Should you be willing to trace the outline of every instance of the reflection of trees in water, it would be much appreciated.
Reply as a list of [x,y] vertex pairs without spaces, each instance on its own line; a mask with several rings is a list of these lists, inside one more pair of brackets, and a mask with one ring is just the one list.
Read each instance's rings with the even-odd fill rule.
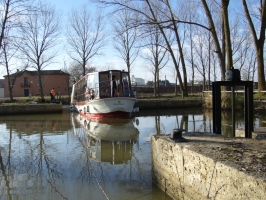
[[[0,150],[0,160],[1,172],[4,178],[1,182],[1,186],[5,186],[0,190],[3,195],[7,195],[10,200],[18,195],[31,197],[42,194],[48,194],[47,198],[49,198],[49,192],[51,189],[60,196],[60,199],[66,199],[62,193],[62,188],[60,188],[66,178],[67,173],[66,169],[60,166],[57,155],[60,151],[55,141],[55,143],[46,137],[43,131],[41,131],[34,135],[26,136],[23,130],[23,134],[17,132],[12,129],[14,128],[19,131],[17,126],[13,124],[6,127],[10,132],[8,142],[8,148],[3,148],[5,151]],[[50,188],[46,186],[50,184]],[[6,182],[3,185],[2,181]],[[49,126],[49,127],[51,131],[51,126]]]
[[255,114],[254,119],[255,120],[259,121],[258,122],[258,126],[261,127],[265,127],[266,125],[266,117],[265,110],[264,112],[258,113]]
[[155,126],[156,134],[159,135],[161,134],[160,121],[160,116],[155,116]]
[[[183,115],[181,111],[177,114],[171,116],[175,118],[175,126],[172,127],[172,129],[177,128],[184,129],[188,132],[200,132],[213,133],[213,122],[212,124],[213,119],[212,110],[206,110],[203,110],[199,113],[198,111],[194,113],[191,111],[185,111]],[[222,131],[223,135],[230,136],[231,136],[232,130],[232,114],[231,110],[224,110],[226,111],[222,111],[221,115],[222,123]],[[155,121],[155,126],[156,134],[164,134],[168,133],[170,128],[168,127],[165,127],[162,118],[166,116],[154,115]],[[244,128],[245,124],[244,123],[244,111],[237,111],[235,114],[235,127],[239,129]],[[256,120],[258,124],[257,126],[265,126],[266,122],[266,117],[260,116],[257,117],[257,119],[255,115],[254,120],[254,124]],[[166,129],[168,128],[168,130],[164,130]]]
[[[150,116],[150,117],[154,116],[156,134],[169,134],[173,129],[177,128],[184,129],[188,132],[207,132],[212,133],[212,110],[204,110],[196,108],[191,109],[173,108],[171,109],[156,109],[148,110],[150,109],[145,109],[145,111],[137,113],[137,115],[142,116]],[[175,124],[169,132],[170,127],[165,127],[162,118],[166,117],[164,116],[169,116],[174,117],[176,118],[175,123]]]
[[60,120],[54,119],[48,121],[38,120],[34,120],[30,121],[26,120],[15,121],[15,123],[13,120],[5,121],[6,125],[7,124],[6,128],[8,129],[12,128],[12,130],[16,132],[19,136],[21,139],[21,136],[26,135],[39,134],[39,131],[42,131],[45,135],[48,131],[50,135],[51,131],[53,131],[54,134],[62,134],[62,132],[69,130],[69,125],[68,128],[66,128],[65,123],[70,123],[68,122],[64,122]]
[[[212,119],[209,115],[201,114],[195,113],[197,114],[181,114],[173,116],[171,117],[175,117],[175,125],[171,128],[174,129],[185,129],[187,133],[188,132],[212,132]],[[165,126],[161,119],[163,117],[161,116],[154,116],[155,120],[155,127],[156,133],[157,135],[162,134],[168,134],[170,127],[165,127]]]
[[61,134],[65,131],[69,131],[71,127],[70,120],[70,114],[68,110],[63,109],[63,113],[47,114],[20,115],[0,116],[0,122],[6,124],[6,128],[9,129],[12,127],[12,130],[21,136],[26,135],[38,134],[41,130],[44,134],[47,133],[51,134],[51,130],[55,134]]
[[[232,136],[232,112],[231,110],[229,111],[222,111],[221,116],[222,123],[221,127],[222,131],[222,135],[228,136]],[[243,128],[245,127],[244,120],[244,111],[236,111],[235,114],[235,128]]]
[[188,115],[182,115],[181,118],[180,125],[180,129],[188,130]]
[[[198,132],[213,133],[213,119],[212,110],[211,110],[205,109],[207,110],[202,110],[201,113],[197,112],[193,113],[192,111],[187,111],[182,114],[180,110],[178,114],[177,114],[171,117],[175,117],[175,124],[176,125],[171,128],[173,129],[177,128],[184,129],[188,132]],[[221,112],[222,128],[222,134],[226,136],[231,136],[232,132],[232,111],[230,110],[225,110]],[[164,126],[163,120],[162,118],[166,116],[154,115],[155,121],[155,126],[156,134],[166,134],[168,133],[170,128],[167,129],[169,130],[164,130],[168,128]],[[244,120],[244,111],[236,111],[235,114],[235,125],[236,129],[241,129],[245,127]],[[254,120],[254,124],[256,120],[258,124],[257,126],[265,126],[266,122],[266,117],[258,116],[258,118],[257,119],[255,115]],[[171,129],[170,132],[172,131]]]
[[[132,156],[130,160],[126,163],[115,165],[105,162],[100,162],[90,159],[87,139],[88,135],[83,126],[78,123],[73,127],[63,121],[61,123],[64,131],[62,135],[56,134],[52,129],[52,119],[45,122],[32,121],[28,120],[23,123],[21,119],[5,121],[8,132],[2,133],[0,147],[0,177],[1,181],[0,194],[1,198],[13,199],[19,196],[35,199],[38,195],[43,198],[49,199],[63,199],[67,197],[77,197],[81,194],[85,196],[95,190],[99,192],[99,188],[95,180],[96,176],[103,190],[108,194],[112,193],[114,187],[118,185],[123,189],[129,192],[142,187],[147,191],[151,189],[150,183],[151,179],[150,173],[151,167],[149,164],[151,158],[144,158],[139,155],[146,155],[145,148],[146,144],[137,149],[137,145],[127,146]],[[208,132],[212,132],[212,111],[206,111],[199,113],[178,113],[171,117],[175,124],[171,127],[164,127],[163,123],[166,116],[154,115],[156,133],[170,133],[171,129],[176,128],[183,128],[188,131],[195,132],[199,130]],[[226,112],[222,114],[223,123],[231,124],[231,112]],[[239,112],[236,116],[236,122],[239,126],[243,125],[243,113]],[[84,185],[89,185],[88,190],[84,192]],[[77,129],[77,135],[73,134],[73,129]],[[227,125],[226,128],[230,131],[232,127]],[[265,117],[258,116],[264,121]],[[89,171],[89,165],[93,169]],[[25,134],[27,129],[29,134]]]
[[[232,136],[232,111],[230,110],[223,110],[221,113],[222,134],[226,136]],[[239,110],[235,111],[235,128],[238,129],[242,129],[245,127],[244,120],[244,110]],[[205,110],[203,114],[204,114],[204,116],[208,117],[208,118],[209,124],[212,124],[212,110]],[[256,120],[260,121],[258,118],[257,120],[255,116],[254,119],[254,125]],[[260,117],[259,117],[260,119],[262,118]],[[259,123],[258,125],[260,126]]]
[[4,161],[4,160],[1,154],[1,148],[0,151],[0,166],[2,174],[4,178],[5,185],[7,189],[6,192],[7,190],[8,199],[12,199],[11,196],[12,198],[11,194],[11,190],[9,178],[9,174],[11,171],[10,159],[11,151],[12,132],[12,127],[10,130],[10,134],[8,135],[10,135],[9,139],[8,152],[7,163],[5,166]]

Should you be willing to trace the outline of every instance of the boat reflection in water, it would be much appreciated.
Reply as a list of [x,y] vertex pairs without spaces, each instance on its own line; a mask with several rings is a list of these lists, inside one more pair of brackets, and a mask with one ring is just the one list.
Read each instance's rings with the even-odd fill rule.
[[[73,113],[72,121],[74,129],[75,135],[79,136],[82,142],[87,148],[90,158],[96,161],[103,162],[107,162],[113,164],[119,164],[126,163],[131,159],[132,155],[132,151],[133,145],[138,145],[139,137],[139,131],[135,126],[133,122],[136,119],[128,119],[106,118],[96,119],[90,120],[78,114]],[[84,139],[84,132],[86,137]]]

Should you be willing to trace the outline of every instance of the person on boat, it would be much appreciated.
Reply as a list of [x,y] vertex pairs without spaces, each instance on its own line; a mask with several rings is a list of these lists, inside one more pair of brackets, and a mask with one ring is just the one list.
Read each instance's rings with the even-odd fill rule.
[[51,101],[55,101],[56,99],[55,98],[56,92],[55,94],[55,90],[54,87],[51,91],[50,96],[51,94]]
[[93,100],[95,98],[95,94],[94,90],[91,90],[90,98],[91,97],[90,99]]
[[113,86],[112,93],[113,98],[114,97],[116,93],[117,89],[116,80],[115,79],[115,75],[113,75],[112,78],[113,83],[112,88]]
[[124,78],[123,81],[124,95],[125,96],[127,96],[128,98],[129,94],[129,86],[128,82],[126,78]]

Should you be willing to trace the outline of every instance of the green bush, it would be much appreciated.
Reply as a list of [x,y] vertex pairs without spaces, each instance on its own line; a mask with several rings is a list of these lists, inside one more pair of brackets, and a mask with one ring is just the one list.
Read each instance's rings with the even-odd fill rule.
[[262,99],[266,99],[266,93],[257,92],[259,93],[255,93],[253,96],[253,98],[257,100]]

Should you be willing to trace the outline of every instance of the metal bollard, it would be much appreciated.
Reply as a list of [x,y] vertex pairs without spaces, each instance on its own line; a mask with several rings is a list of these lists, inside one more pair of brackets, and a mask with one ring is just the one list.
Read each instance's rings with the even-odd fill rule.
[[187,142],[187,139],[186,139],[182,137],[182,132],[186,131],[184,130],[186,129],[173,129],[173,133],[172,131],[170,138],[176,142]]

